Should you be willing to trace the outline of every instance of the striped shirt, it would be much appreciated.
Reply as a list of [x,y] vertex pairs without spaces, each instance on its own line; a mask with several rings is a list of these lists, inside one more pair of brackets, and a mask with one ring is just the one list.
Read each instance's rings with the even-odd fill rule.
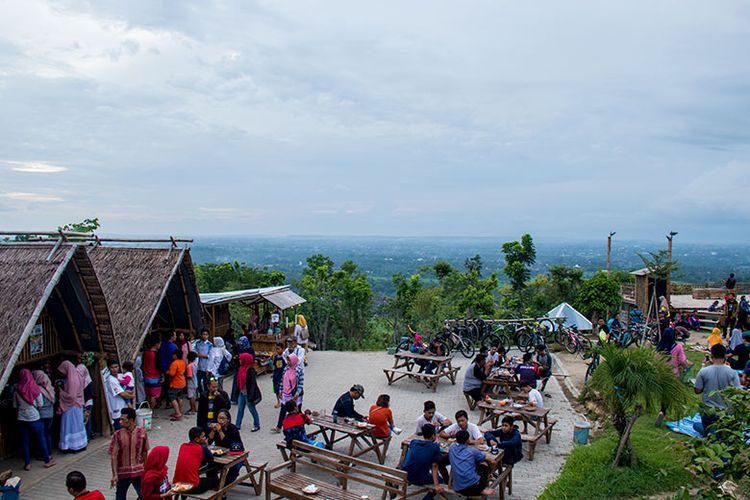
[[144,463],[149,447],[147,432],[141,427],[134,427],[132,431],[124,429],[117,430],[114,434],[110,443],[109,449],[109,453],[112,457],[117,459],[117,475],[118,479],[122,479],[140,477],[144,471]]

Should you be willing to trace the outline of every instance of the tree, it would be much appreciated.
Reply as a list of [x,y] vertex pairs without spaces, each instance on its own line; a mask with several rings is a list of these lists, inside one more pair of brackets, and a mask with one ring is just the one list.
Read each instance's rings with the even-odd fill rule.
[[583,283],[583,270],[579,268],[562,265],[554,265],[549,268],[549,273],[548,294],[550,299],[551,307],[564,301],[569,303],[574,302]]
[[603,271],[599,271],[581,285],[577,297],[575,307],[585,315],[591,317],[595,314],[599,317],[607,312],[608,310],[616,308],[622,300],[619,282]]
[[620,437],[613,461],[613,466],[627,465],[634,466],[637,462],[636,454],[630,439],[630,434],[637,419],[645,412],[656,412],[663,406],[673,411],[678,411],[686,407],[691,400],[687,386],[673,373],[672,367],[663,356],[651,348],[643,347],[622,349],[606,343],[598,348],[603,361],[594,373],[590,383],[590,388],[601,397],[604,404],[611,416],[611,420]]
[[67,224],[58,227],[59,231],[69,232],[88,233],[92,232],[101,227],[98,218],[86,218],[80,222]]
[[524,234],[520,241],[514,241],[503,243],[502,247],[502,251],[505,255],[505,265],[503,271],[508,277],[512,286],[514,292],[519,292],[525,288],[525,285],[530,276],[530,266],[535,263],[536,253],[532,237],[528,234]]
[[481,272],[483,267],[481,256],[477,254],[474,257],[465,259],[464,264],[465,269],[466,268],[467,272],[476,272],[478,276],[481,276]]
[[195,266],[196,278],[199,290],[206,292],[220,292],[263,287],[279,286],[285,284],[286,276],[281,271],[250,267],[246,264],[236,261],[220,263],[208,263]]
[[433,269],[439,281],[441,281],[452,273],[454,272],[454,270],[450,263],[444,260],[435,262]]
[[416,297],[423,288],[420,274],[416,274],[407,279],[402,273],[398,273],[392,277],[392,282],[396,291],[395,296],[387,298],[388,309],[392,322],[394,337],[395,341],[404,332],[405,326],[414,322],[413,308],[414,302]]
[[664,281],[668,281],[672,275],[674,273],[679,269],[680,265],[678,261],[674,260],[670,261],[666,250],[660,250],[657,252],[648,252],[648,254],[637,253],[644,265],[649,271],[650,276],[657,280]]

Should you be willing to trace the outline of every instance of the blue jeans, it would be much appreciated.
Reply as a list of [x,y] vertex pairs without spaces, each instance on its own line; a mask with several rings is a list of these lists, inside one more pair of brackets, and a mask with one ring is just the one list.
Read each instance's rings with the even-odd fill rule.
[[25,465],[29,465],[31,460],[30,457],[30,444],[31,436],[33,435],[42,453],[45,463],[49,462],[51,458],[48,446],[43,423],[42,423],[41,419],[31,422],[19,421],[19,427],[21,432],[22,450]]
[[47,448],[51,455],[52,449],[52,432],[53,418],[42,418],[41,421],[44,429],[46,442],[47,444]]
[[140,498],[141,477],[135,477],[131,478],[122,479],[118,480],[116,484],[116,500],[127,500],[127,493],[131,485],[132,485],[135,490],[137,494],[138,498]]
[[238,402],[237,415],[235,425],[240,429],[244,415],[244,411],[246,406],[248,407],[249,411],[253,418],[253,424],[255,428],[260,428],[260,420],[259,415],[256,408],[254,404],[250,403],[247,399],[246,394],[240,392],[238,396]]

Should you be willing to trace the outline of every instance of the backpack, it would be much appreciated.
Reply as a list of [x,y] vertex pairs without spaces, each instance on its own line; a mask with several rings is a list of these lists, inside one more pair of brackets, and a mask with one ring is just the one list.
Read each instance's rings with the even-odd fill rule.
[[303,326],[300,332],[300,336],[302,340],[308,340],[309,336],[309,331],[307,327],[305,326],[304,328]]
[[222,357],[222,359],[219,366],[217,370],[218,374],[218,375],[223,376],[228,372],[229,366],[229,362],[226,357]]

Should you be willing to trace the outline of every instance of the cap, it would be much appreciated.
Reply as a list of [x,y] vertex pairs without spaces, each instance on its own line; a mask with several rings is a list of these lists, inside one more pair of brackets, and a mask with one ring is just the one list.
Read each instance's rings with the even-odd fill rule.
[[354,384],[351,388],[352,391],[356,391],[357,392],[363,397],[364,397],[364,388],[362,385],[358,384]]

